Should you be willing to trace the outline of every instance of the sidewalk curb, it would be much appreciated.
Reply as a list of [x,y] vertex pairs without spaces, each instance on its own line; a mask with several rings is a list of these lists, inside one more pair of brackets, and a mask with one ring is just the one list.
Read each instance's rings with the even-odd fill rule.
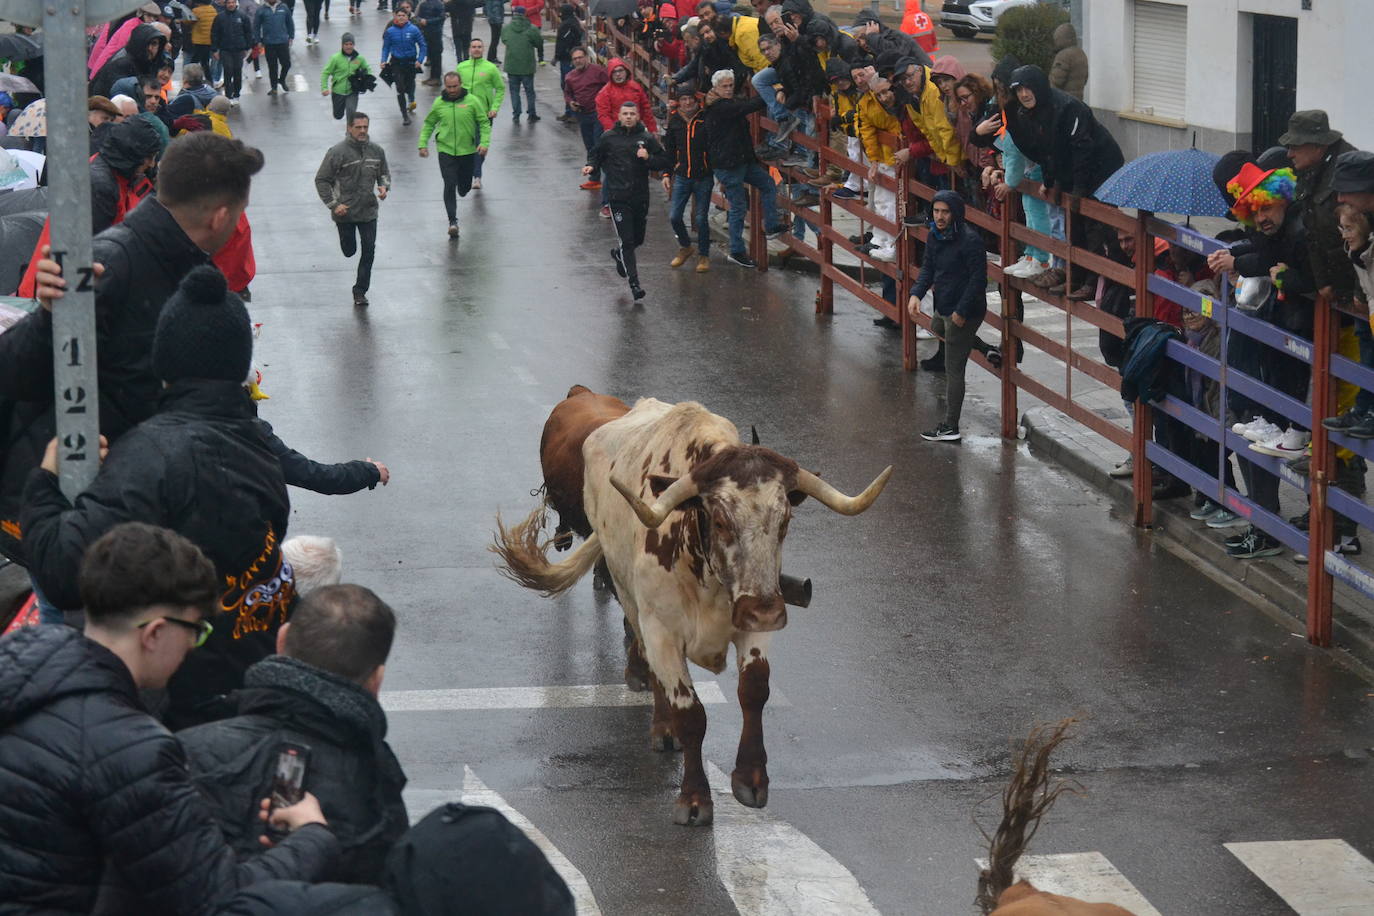
[[[1181,553],[1201,571],[1298,633],[1306,632],[1306,568],[1293,563],[1290,551],[1271,560],[1236,560],[1227,555],[1219,533],[1188,517],[1192,505],[1189,500],[1178,499],[1154,502],[1154,523],[1147,533],[1161,538],[1161,546]],[[1042,406],[1025,410],[1021,420],[1029,447],[1100,491],[1125,511],[1128,521],[1133,508],[1129,481],[1110,478],[1107,465],[1090,450],[1074,446],[1082,437],[1100,438],[1051,408]],[[1333,651],[1367,677],[1374,677],[1374,627],[1360,616],[1338,610],[1333,616]]]

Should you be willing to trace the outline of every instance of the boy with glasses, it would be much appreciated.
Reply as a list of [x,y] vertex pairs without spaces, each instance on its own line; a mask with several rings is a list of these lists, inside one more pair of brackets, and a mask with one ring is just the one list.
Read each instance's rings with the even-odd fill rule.
[[204,912],[239,887],[277,878],[318,880],[339,856],[339,846],[312,794],[294,805],[269,811],[269,800],[260,801],[261,819],[291,833],[262,854],[239,863],[189,777],[185,755],[178,741],[143,708],[138,691],[161,689],[212,629],[205,618],[219,603],[219,582],[213,565],[190,541],[167,529],[132,523],[115,526],[91,545],[80,568],[79,587],[86,614],[85,634],[60,626],[26,627],[0,641],[0,784],[7,802],[0,814],[0,846],[8,851],[0,875],[0,898],[22,909],[92,912],[98,899],[118,912]]

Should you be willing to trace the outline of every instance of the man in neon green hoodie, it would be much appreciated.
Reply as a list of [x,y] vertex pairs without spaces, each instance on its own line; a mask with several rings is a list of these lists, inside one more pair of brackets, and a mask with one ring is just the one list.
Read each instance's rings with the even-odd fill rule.
[[[473,96],[482,98],[487,108],[487,118],[492,121],[497,115],[504,99],[505,87],[499,68],[491,61],[486,59],[484,41],[475,37],[469,44],[469,57],[454,68],[464,86]],[[480,190],[483,164],[485,156],[485,151],[478,156],[473,175],[472,189]]]
[[459,233],[456,211],[456,196],[465,196],[473,185],[475,167],[480,157],[487,152],[491,135],[491,124],[486,99],[468,91],[457,73],[451,72],[444,75],[442,93],[435,101],[420,130],[418,147],[421,158],[429,157],[428,145],[431,134],[435,135],[440,169],[444,185],[443,198],[449,222],[448,237],[457,240]]
[[367,61],[356,51],[353,33],[346,32],[342,35],[341,50],[332,56],[322,71],[321,78],[321,95],[332,96],[333,115],[336,120],[345,119],[346,125],[351,122],[353,114],[357,107],[358,91],[353,82],[357,74],[368,72]]

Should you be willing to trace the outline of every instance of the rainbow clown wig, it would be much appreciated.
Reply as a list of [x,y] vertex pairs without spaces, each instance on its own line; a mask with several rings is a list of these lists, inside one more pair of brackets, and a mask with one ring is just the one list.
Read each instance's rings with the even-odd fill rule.
[[1254,212],[1257,208],[1269,205],[1279,200],[1293,201],[1295,194],[1296,177],[1292,169],[1264,170],[1248,162],[1236,176],[1227,183],[1227,191],[1236,200],[1231,210],[1240,223],[1249,229],[1254,227]]

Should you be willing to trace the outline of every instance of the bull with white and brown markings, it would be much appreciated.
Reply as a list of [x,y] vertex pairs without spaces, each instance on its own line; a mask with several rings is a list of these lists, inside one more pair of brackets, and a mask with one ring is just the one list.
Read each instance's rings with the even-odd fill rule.
[[650,742],[657,749],[683,748],[685,769],[673,820],[680,824],[709,824],[713,818],[712,798],[700,755],[707,719],[687,669],[687,659],[716,673],[724,669],[729,646],[735,646],[744,723],[731,782],[735,799],[750,807],[766,805],[769,781],[761,715],[769,694],[768,650],[772,632],[785,626],[788,617],[779,586],[781,551],[794,507],[809,495],[841,514],[856,515],[871,506],[892,474],[890,466],[858,497],[847,497],[789,459],[764,447],[742,444],[735,426],[696,403],[669,404],[646,398],[622,416],[599,425],[585,437],[583,505],[592,535],[562,563],[550,564],[540,542],[542,508],[511,529],[500,526],[494,550],[503,558],[503,572],[521,584],[553,596],[568,589],[604,556],[625,614],[646,653],[655,700]]

